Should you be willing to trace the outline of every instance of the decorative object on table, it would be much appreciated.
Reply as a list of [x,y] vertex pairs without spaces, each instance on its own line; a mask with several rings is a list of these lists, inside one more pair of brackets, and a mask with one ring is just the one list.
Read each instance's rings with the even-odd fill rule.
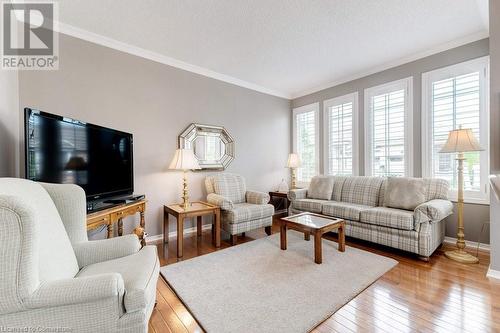
[[287,168],[291,168],[291,189],[295,189],[297,188],[296,183],[296,169],[300,167],[301,167],[301,162],[299,157],[298,154],[294,153],[290,153],[288,159],[287,164]]
[[168,205],[164,205],[163,241],[168,243],[169,215],[171,215],[175,217],[177,221],[177,257],[180,258],[183,256],[183,240],[184,222],[185,218],[197,217],[197,236],[201,238],[202,228],[202,216],[207,215],[213,215],[214,217],[212,227],[212,239],[215,247],[220,247],[220,231],[221,227],[220,220],[220,207],[209,203],[199,201],[197,202],[193,202],[187,209],[181,208],[178,204]]
[[198,161],[201,170],[225,170],[235,157],[234,149],[235,144],[233,139],[224,127],[207,125],[192,123],[179,135],[178,144],[181,149],[191,149]]
[[169,169],[174,170],[183,170],[183,187],[182,206],[184,209],[188,209],[190,205],[189,202],[188,190],[187,175],[187,170],[193,170],[200,169],[197,159],[191,149],[177,149],[173,158],[170,164]]
[[248,231],[264,227],[268,236],[272,233],[271,229],[274,211],[274,207],[269,204],[270,196],[266,193],[247,190],[245,180],[241,175],[226,173],[221,173],[214,176],[210,176],[205,179],[205,183],[207,194],[207,201],[212,204],[220,207],[222,212],[222,217],[221,221],[222,229],[229,233],[231,245],[235,245],[237,241],[237,234],[243,234]]
[[[246,331],[259,332],[290,333],[310,332],[315,327],[351,300],[397,264],[393,259],[349,246],[345,252],[339,252],[336,243],[329,240],[323,240],[323,254],[325,258],[323,265],[316,265],[311,258],[311,242],[304,241],[303,235],[293,231],[288,231],[288,251],[280,251],[280,235],[276,234],[184,261],[161,267],[161,274],[199,324],[203,327],[204,331],[221,333]],[[300,300],[291,305],[290,300]]]
[[272,204],[275,208],[275,215],[279,215],[283,214],[287,215],[290,202],[288,198],[288,192],[275,191],[271,191],[269,192],[270,200],[270,204]]
[[471,129],[464,129],[460,128],[455,130],[450,131],[447,142],[445,144],[439,152],[440,153],[458,153],[456,159],[458,162],[458,196],[457,200],[458,220],[457,243],[456,241],[457,248],[456,250],[444,252],[447,258],[463,263],[478,263],[478,258],[465,251],[465,245],[463,215],[463,208],[464,202],[463,193],[464,189],[463,178],[463,162],[465,159],[464,152],[470,152],[483,150],[480,146]]
[[289,191],[289,187],[287,183],[283,178],[279,186],[278,187],[277,191],[280,192],[287,193]]

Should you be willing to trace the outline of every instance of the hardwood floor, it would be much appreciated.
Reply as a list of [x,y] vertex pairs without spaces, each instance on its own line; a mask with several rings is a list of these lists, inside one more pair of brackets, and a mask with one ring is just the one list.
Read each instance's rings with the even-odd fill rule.
[[[448,260],[443,253],[447,246],[437,250],[428,263],[424,262],[409,254],[369,243],[347,238],[347,245],[391,257],[399,261],[398,265],[312,331],[317,333],[338,332],[500,332],[500,280],[485,278],[489,263],[489,253],[479,252],[480,263],[475,265],[465,265]],[[157,287],[157,306],[152,315],[149,325],[149,332],[202,332],[202,329],[161,277]],[[184,240],[184,260],[218,250],[211,244],[210,231],[204,231],[200,239],[194,233]],[[175,249],[176,241],[172,238],[167,246],[157,245],[162,266],[177,262]],[[246,233],[246,237],[238,237],[238,244],[266,236],[263,229]],[[230,246],[228,240],[222,240],[222,249]],[[273,233],[279,232],[279,228],[273,227]]]

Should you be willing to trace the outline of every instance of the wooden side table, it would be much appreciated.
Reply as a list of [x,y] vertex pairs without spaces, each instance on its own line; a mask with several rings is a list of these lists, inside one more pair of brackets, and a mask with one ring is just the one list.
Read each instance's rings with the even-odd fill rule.
[[202,230],[202,216],[207,215],[214,215],[214,223],[212,226],[212,240],[215,247],[220,247],[221,241],[221,230],[220,211],[220,207],[204,202],[199,201],[195,202],[192,202],[190,207],[187,209],[183,209],[182,204],[164,205],[163,241],[168,243],[169,215],[174,216],[177,220],[177,257],[180,258],[183,256],[183,243],[184,221],[186,218],[197,217],[197,236],[200,237]]
[[290,203],[288,199],[288,193],[286,192],[272,191],[269,192],[270,200],[270,204],[272,204],[275,208],[275,215],[280,214],[288,214],[288,210]]
[[140,230],[142,234],[138,235],[142,245],[145,245],[144,231],[145,225],[145,220],[144,216],[146,207],[146,200],[140,200],[135,202],[119,205],[89,214],[87,216],[87,230],[91,230],[103,225],[107,225],[107,238],[112,238],[113,236],[114,224],[116,223],[118,227],[118,235],[123,236],[123,218],[138,213],[140,214],[140,226],[135,229]]

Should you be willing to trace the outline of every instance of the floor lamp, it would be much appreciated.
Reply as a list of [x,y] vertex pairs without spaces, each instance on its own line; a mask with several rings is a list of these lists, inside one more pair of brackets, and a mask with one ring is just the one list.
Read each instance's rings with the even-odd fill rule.
[[464,203],[463,192],[464,183],[463,178],[463,162],[465,159],[464,152],[480,151],[482,150],[471,129],[463,129],[459,129],[450,131],[447,141],[439,153],[458,153],[456,159],[458,162],[458,196],[457,200],[458,220],[457,242],[456,243],[457,249],[455,250],[445,252],[445,256],[453,260],[463,263],[478,263],[478,258],[465,251],[465,245],[463,215],[463,207]]

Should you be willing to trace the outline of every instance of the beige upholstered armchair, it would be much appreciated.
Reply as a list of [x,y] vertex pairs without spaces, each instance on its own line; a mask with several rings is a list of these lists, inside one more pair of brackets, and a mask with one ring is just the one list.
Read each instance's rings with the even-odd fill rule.
[[147,246],[141,249],[137,235],[132,235],[96,241],[88,241],[86,229],[86,207],[84,190],[74,185],[43,184],[21,179],[9,178],[0,178],[0,327],[6,329],[59,328],[74,332],[147,332],[149,318],[154,307],[156,296],[156,286],[159,270],[159,260],[154,246]]
[[221,221],[222,229],[231,234],[230,241],[233,246],[237,240],[237,234],[263,227],[268,235],[271,235],[272,218],[274,211],[274,206],[268,204],[270,199],[267,193],[246,190],[245,179],[239,175],[226,173],[222,173],[215,176],[207,177],[205,181],[208,202],[217,205],[221,207]]

